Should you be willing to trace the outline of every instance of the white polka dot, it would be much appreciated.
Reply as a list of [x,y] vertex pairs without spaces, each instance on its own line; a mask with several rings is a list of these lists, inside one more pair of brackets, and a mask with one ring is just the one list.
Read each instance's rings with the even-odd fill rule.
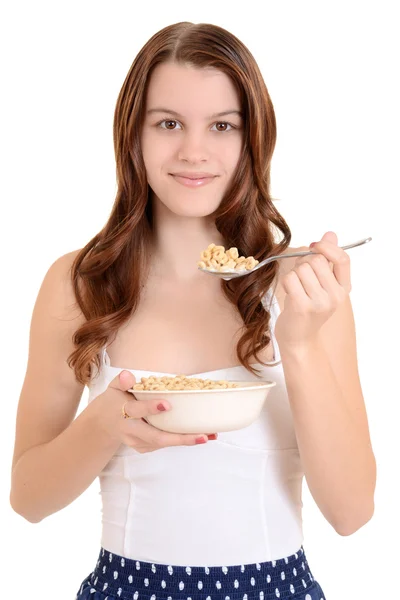
[[171,575],[173,574],[173,570],[172,566],[168,566],[168,570],[167,568],[169,574]]
[[270,583],[271,581],[271,577],[268,573],[266,580],[267,578],[267,583]]
[[296,576],[297,576],[297,569],[295,568],[293,568],[293,575]]
[[112,562],[112,553],[110,553],[109,556],[109,562]]
[[279,599],[280,595],[280,592],[278,588],[276,588],[275,591],[276,598],[277,596]]
[[209,596],[205,599],[207,600],[211,600],[211,597]]
[[305,583],[304,579],[302,579],[302,583],[304,588],[308,587],[307,586],[306,581]]
[[262,590],[259,595],[260,600],[264,600],[264,593]]
[[162,580],[161,585],[164,590],[166,586],[166,584],[165,580]]
[[153,594],[151,597],[151,600],[156,600],[156,595]]
[[254,586],[255,584],[255,580],[253,576],[250,581],[251,585]]
[[295,553],[295,558],[298,559],[298,555],[299,554]]
[[221,589],[222,586],[219,580],[218,582],[217,580],[216,585],[217,589]]
[[128,577],[128,581],[131,585],[133,581],[133,576],[131,575],[129,575]]
[[198,581],[198,588],[200,591],[203,587],[203,583],[202,581]]
[[305,600],[312,600],[312,598],[310,594],[308,594],[305,596]]
[[303,569],[304,570],[305,570],[305,566],[303,561],[302,564],[303,565],[301,565]]
[[146,578],[145,577],[144,582],[145,587],[148,587],[149,585],[149,580],[150,579]]
[[222,567],[222,572],[226,575],[228,572],[228,568],[225,566]]
[[102,551],[102,557],[104,557],[105,552],[103,548]]
[[120,597],[122,594],[122,588],[118,588],[117,595]]
[[241,572],[242,574],[245,570],[245,566],[243,565],[241,565]]
[[125,559],[123,558],[121,558],[121,566],[124,567],[125,565]]
[[113,575],[115,581],[118,577],[118,572],[116,571],[114,571]]
[[284,580],[285,580],[285,573],[283,570],[281,573],[281,579]]
[[136,570],[140,570],[140,562],[138,561],[136,561]]
[[239,583],[237,579],[234,581],[234,587],[237,589],[239,587]]
[[258,563],[256,563],[256,567],[259,572],[261,569],[261,565]]
[[154,564],[152,564],[151,569],[153,573],[156,573],[156,568]]
[[96,585],[98,580],[98,577],[96,577],[94,581],[94,585]]
[[108,585],[107,581],[103,586],[103,591],[105,591],[107,589]]
[[243,600],[248,600],[248,596],[249,595],[245,594],[244,593]]
[[181,581],[179,584],[179,589],[182,590],[184,589],[184,583]]
[[192,598],[191,597],[187,597],[187,600],[192,600]]
[[208,567],[205,567],[205,572],[207,575],[211,572],[210,571]]
[[139,595],[138,591],[135,591],[133,598],[133,600],[138,600]]
[[90,593],[95,593],[96,591],[96,589],[95,588],[91,588],[90,591]]
[[276,562],[274,559],[272,562],[272,566],[275,567],[276,566]]
[[102,570],[103,574],[106,572],[106,566],[104,565]]
[[287,557],[285,557],[285,560],[284,558],[286,564],[288,564],[289,561]]
[[191,567],[187,566],[189,567],[186,567],[186,573],[189,575],[191,575]]
[[295,593],[295,589],[293,585],[294,584],[290,584],[290,591],[293,595]]
[[227,596],[226,595],[225,600],[230,600],[230,598],[231,597]]

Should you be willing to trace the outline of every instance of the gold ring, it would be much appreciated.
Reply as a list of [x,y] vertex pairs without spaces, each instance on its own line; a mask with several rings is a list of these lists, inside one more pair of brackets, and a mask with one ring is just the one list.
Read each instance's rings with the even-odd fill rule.
[[125,406],[127,402],[125,402],[122,407],[122,415],[124,419],[134,419],[135,417],[128,415],[125,410]]

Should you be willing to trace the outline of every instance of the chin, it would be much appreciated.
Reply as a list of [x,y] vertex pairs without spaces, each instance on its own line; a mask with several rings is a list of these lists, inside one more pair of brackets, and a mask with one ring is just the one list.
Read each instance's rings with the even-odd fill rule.
[[202,218],[207,217],[213,214],[217,208],[217,206],[208,208],[209,207],[194,207],[196,206],[190,207],[186,206],[182,207],[170,207],[170,211],[179,216],[184,217]]

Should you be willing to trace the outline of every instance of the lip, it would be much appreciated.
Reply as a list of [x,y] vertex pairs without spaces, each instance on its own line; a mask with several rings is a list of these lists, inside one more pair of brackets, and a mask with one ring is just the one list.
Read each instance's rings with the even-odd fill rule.
[[214,180],[216,176],[209,173],[174,173],[171,174],[176,181],[181,184],[187,187],[198,187],[206,185]]
[[206,178],[215,177],[215,175],[211,173],[207,172],[178,172],[176,173],[172,173],[173,176],[177,176],[192,179],[202,179]]

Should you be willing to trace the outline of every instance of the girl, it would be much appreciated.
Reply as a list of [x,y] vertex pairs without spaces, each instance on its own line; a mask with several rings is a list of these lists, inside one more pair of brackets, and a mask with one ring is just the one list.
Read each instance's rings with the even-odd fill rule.
[[[108,223],[85,247],[58,258],[45,275],[33,312],[28,366],[18,408],[11,495],[13,509],[34,523],[70,504],[99,476],[103,506],[102,546],[94,569],[79,586],[76,600],[288,600],[321,600],[325,597],[307,562],[302,543],[301,490],[304,475],[320,510],[340,535],[350,535],[368,521],[373,513],[375,466],[357,365],[354,323],[349,295],[351,288],[349,258],[329,231],[313,246],[314,256],[276,261],[254,273],[226,283],[196,269],[201,251],[214,242],[260,260],[274,254],[292,252],[290,228],[274,206],[270,193],[270,165],[276,139],[275,112],[261,74],[249,50],[234,36],[216,25],[183,23],[168,26],[154,35],[137,55],[121,89],[115,110],[114,135],[118,190]],[[250,380],[264,379],[276,381],[259,419],[244,430],[222,433],[206,431],[201,435],[165,433],[149,425],[143,418],[171,408],[167,399],[140,403],[128,391],[139,377],[178,373],[214,379]],[[89,389],[89,405],[75,418],[85,384]]]

